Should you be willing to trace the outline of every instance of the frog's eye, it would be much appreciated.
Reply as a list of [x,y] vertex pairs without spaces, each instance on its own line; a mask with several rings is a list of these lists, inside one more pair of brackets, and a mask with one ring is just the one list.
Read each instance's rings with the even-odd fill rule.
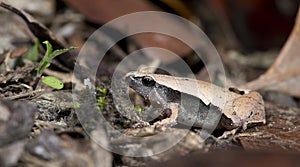
[[151,87],[155,85],[155,81],[150,77],[147,76],[142,79],[142,83],[144,86]]

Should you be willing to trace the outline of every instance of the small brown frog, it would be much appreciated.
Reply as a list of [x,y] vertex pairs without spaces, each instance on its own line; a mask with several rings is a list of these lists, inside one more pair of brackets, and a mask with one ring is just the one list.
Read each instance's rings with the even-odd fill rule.
[[233,91],[236,89],[226,89],[203,81],[187,78],[156,74],[150,74],[138,72],[131,72],[126,75],[125,79],[129,86],[148,101],[151,105],[148,109],[144,111],[146,115],[150,116],[153,118],[157,117],[162,111],[171,110],[171,115],[159,123],[173,125],[177,123],[198,127],[215,127],[219,128],[223,127],[229,130],[240,128],[244,130],[249,126],[256,124],[265,124],[265,112],[263,99],[258,92],[250,92],[243,95],[244,91]]

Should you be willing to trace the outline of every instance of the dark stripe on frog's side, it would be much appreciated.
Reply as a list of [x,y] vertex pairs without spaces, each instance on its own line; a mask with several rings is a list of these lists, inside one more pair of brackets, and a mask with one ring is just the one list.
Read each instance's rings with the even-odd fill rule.
[[218,125],[221,115],[221,109],[218,107],[211,104],[207,106],[200,99],[188,94],[182,93],[178,91],[172,89],[165,86],[160,85],[158,88],[163,91],[169,93],[166,93],[167,95],[168,102],[171,102],[178,103],[181,107],[178,118],[177,119],[179,123],[184,124],[189,126],[202,127],[205,125],[205,128],[213,128]]

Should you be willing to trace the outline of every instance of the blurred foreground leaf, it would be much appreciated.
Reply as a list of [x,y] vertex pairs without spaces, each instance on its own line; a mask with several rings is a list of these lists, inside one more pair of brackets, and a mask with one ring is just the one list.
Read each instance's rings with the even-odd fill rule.
[[299,87],[300,79],[300,59],[299,55],[300,51],[300,10],[298,10],[297,18],[292,32],[289,38],[285,44],[277,58],[273,64],[266,73],[257,79],[246,84],[242,87],[249,89],[256,90],[260,89],[269,90],[273,90],[289,94],[296,97],[300,98],[300,85]]

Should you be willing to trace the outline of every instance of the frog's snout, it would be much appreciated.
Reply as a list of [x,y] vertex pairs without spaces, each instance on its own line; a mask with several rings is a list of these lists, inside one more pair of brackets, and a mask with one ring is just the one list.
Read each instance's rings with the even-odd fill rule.
[[130,86],[133,84],[134,78],[132,75],[129,75],[125,77],[125,82]]

